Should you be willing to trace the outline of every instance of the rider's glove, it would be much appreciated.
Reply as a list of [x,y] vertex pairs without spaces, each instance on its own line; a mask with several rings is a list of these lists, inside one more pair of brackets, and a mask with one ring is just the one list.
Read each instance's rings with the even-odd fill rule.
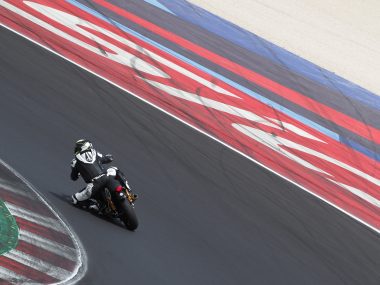
[[106,154],[105,157],[108,161],[108,162],[112,162],[113,160],[113,156],[110,154]]

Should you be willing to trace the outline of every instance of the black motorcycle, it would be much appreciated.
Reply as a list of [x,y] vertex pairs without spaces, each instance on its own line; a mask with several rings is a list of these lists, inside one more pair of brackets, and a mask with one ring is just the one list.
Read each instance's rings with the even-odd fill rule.
[[127,229],[133,231],[137,229],[138,225],[138,220],[134,208],[134,202],[136,198],[134,194],[126,187],[121,185],[119,181],[111,177],[108,181],[107,186],[100,190],[98,194],[94,198],[98,202],[99,206],[99,214],[100,214],[108,218],[119,218],[124,224]]

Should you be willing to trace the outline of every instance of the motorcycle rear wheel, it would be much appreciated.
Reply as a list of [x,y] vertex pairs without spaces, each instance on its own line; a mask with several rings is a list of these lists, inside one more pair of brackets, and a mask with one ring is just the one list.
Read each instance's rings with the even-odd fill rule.
[[132,205],[126,200],[122,202],[121,205],[123,212],[121,219],[125,225],[128,230],[132,231],[136,230],[138,226],[138,222],[136,214]]

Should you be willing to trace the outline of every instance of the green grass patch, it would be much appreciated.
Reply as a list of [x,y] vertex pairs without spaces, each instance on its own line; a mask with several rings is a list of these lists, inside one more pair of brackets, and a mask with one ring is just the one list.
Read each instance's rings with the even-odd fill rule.
[[17,246],[18,242],[19,229],[15,219],[9,211],[4,202],[0,200],[0,255],[1,255],[13,249]]

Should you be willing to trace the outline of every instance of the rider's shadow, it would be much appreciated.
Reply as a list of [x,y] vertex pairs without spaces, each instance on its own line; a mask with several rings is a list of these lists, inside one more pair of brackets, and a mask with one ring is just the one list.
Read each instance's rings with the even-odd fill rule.
[[124,226],[120,220],[116,218],[112,218],[104,216],[105,215],[95,213],[88,210],[82,207],[73,205],[71,201],[71,195],[60,194],[50,191],[48,192],[51,194],[62,201],[70,204],[73,208],[93,215],[100,219],[113,224],[122,228],[124,228]]

